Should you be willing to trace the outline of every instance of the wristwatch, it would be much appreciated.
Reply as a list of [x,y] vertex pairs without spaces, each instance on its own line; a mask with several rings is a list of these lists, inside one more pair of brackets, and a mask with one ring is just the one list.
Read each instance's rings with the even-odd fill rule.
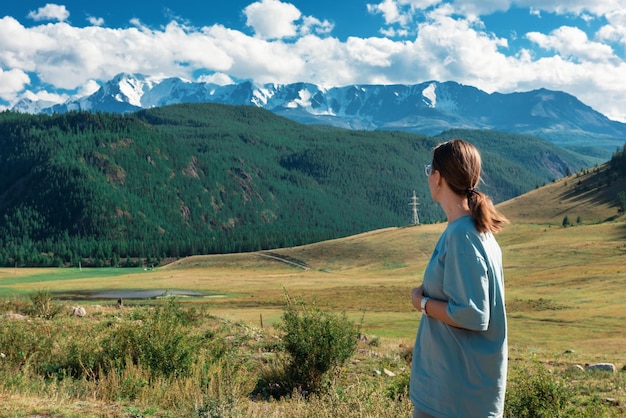
[[427,297],[423,297],[423,298],[421,301],[421,306],[420,304],[421,310],[421,311],[424,315],[428,316],[427,312],[426,311],[426,303],[431,299]]

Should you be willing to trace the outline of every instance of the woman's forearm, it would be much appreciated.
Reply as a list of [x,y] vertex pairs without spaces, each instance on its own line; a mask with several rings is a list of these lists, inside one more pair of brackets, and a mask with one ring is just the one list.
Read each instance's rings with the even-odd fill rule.
[[447,313],[447,308],[448,302],[441,301],[430,299],[428,299],[425,305],[425,312],[422,311],[422,301],[425,297],[423,293],[423,287],[420,286],[412,290],[412,304],[417,310],[433,318],[441,321],[451,326],[459,328],[465,328],[452,320]]

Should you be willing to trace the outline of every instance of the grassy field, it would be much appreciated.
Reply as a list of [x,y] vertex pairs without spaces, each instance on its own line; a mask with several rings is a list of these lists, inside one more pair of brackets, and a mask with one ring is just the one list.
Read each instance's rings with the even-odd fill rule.
[[[257,326],[273,324],[279,317],[284,303],[284,292],[346,313],[355,318],[362,318],[365,332],[379,336],[410,339],[414,336],[419,318],[410,303],[410,289],[418,284],[435,242],[445,225],[437,224],[377,231],[334,241],[274,251],[272,259],[261,253],[193,257],[150,271],[139,269],[66,269],[43,271],[36,269],[0,269],[0,295],[7,296],[40,290],[149,289],[179,289],[205,292],[208,296],[188,299],[188,303],[205,303],[213,315],[233,320],[241,320]],[[555,225],[513,224],[498,236],[504,256],[511,345],[533,346],[538,349],[583,351],[595,356],[620,356],[626,341],[623,325],[626,315],[626,300],[622,297],[626,283],[626,223],[620,220],[599,224],[586,224],[565,228]],[[279,260],[280,255],[286,260],[298,260],[303,268]],[[126,304],[140,302],[127,300]]]
[[[415,333],[419,317],[410,304],[410,289],[418,284],[436,241],[445,227],[444,223],[380,230],[337,240],[267,252],[190,257],[157,269],[0,269],[0,298],[45,289],[52,291],[118,289],[175,289],[205,292],[207,297],[189,299],[189,303],[205,303],[214,315],[257,325],[274,323],[280,316],[286,292],[362,319],[365,331],[378,336],[411,339]],[[553,350],[577,349],[595,356],[616,356],[626,344],[626,335],[621,326],[626,316],[626,300],[622,297],[626,283],[626,221],[615,217],[617,211],[608,198],[615,192],[607,188],[581,194],[574,193],[581,183],[589,190],[594,183],[594,175],[571,176],[498,206],[510,218],[511,224],[497,236],[503,251],[511,340],[513,346],[518,344]],[[562,218],[567,215],[574,225],[563,229]]]
[[[420,317],[410,304],[410,289],[420,283],[423,272],[437,239],[445,227],[444,223],[381,230],[305,246],[254,253],[190,257],[156,269],[0,269],[0,298],[12,298],[42,289],[53,291],[109,289],[149,289],[192,290],[206,293],[204,297],[178,298],[185,304],[200,304],[216,317],[243,322],[256,327],[269,327],[280,319],[285,301],[285,292],[339,312],[344,311],[352,318],[362,322],[362,332],[396,345],[412,345]],[[563,368],[576,364],[613,362],[620,370],[624,365],[626,306],[626,218],[619,217],[610,197],[616,191],[610,187],[598,187],[593,175],[571,176],[498,206],[512,222],[497,238],[503,250],[511,359],[533,357]],[[112,300],[67,302],[84,306],[114,304]],[[624,388],[613,389],[610,394],[625,402]],[[572,226],[562,227],[564,215],[571,220]],[[144,304],[153,302],[126,300],[125,304]]]

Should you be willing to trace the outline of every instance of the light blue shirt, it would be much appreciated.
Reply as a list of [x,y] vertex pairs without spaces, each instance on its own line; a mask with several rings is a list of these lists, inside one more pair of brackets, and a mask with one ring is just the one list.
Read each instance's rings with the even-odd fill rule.
[[416,408],[436,417],[501,417],[503,413],[507,370],[507,328],[504,298],[504,287],[501,250],[492,233],[478,233],[470,216],[464,216],[448,224],[437,244],[424,274],[423,286],[425,295],[435,300],[448,302],[447,313],[452,320],[466,329],[453,327],[423,314],[419,327],[414,348],[410,384],[410,397]]

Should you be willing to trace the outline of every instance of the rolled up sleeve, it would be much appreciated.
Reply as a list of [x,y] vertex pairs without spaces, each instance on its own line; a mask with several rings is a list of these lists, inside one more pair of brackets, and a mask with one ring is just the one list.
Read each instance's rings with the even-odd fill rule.
[[453,255],[448,253],[445,264],[443,290],[448,298],[447,313],[452,320],[463,327],[471,330],[480,331],[487,330],[490,318],[489,287],[488,267],[483,257],[482,258],[468,241],[461,245],[457,254]]

